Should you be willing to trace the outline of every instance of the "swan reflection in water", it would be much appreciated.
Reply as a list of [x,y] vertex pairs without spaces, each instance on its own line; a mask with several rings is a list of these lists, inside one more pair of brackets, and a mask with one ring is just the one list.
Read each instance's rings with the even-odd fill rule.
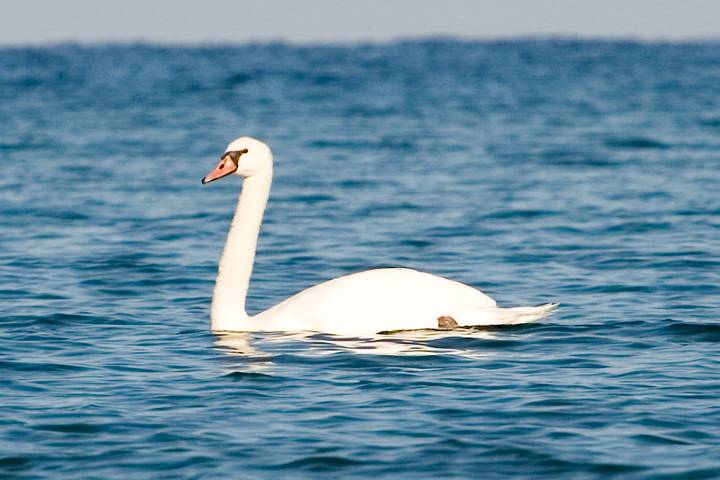
[[215,335],[215,345],[226,354],[244,357],[249,368],[264,368],[273,364],[273,357],[278,354],[290,354],[298,356],[313,357],[326,356],[341,353],[350,353],[362,355],[432,355],[455,356],[471,359],[483,359],[491,356],[492,349],[485,348],[474,340],[485,342],[499,339],[497,329],[465,329],[461,331],[455,330],[422,330],[406,331],[363,337],[349,337],[313,332],[228,332]]

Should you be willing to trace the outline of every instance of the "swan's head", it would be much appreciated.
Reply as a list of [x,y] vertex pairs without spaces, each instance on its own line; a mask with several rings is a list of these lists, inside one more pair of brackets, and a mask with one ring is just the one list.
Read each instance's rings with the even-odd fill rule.
[[267,172],[272,172],[272,154],[269,147],[264,143],[256,139],[249,137],[240,137],[229,144],[222,155],[219,164],[207,175],[202,179],[202,183],[205,184],[229,175],[235,173],[245,178]]

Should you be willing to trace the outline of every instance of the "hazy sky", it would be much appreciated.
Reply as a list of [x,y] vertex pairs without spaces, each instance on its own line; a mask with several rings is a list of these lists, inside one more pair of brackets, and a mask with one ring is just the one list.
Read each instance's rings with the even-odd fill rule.
[[260,0],[254,1],[210,0],[3,0],[0,4],[0,44],[19,44],[67,41],[128,41],[141,40],[159,42],[242,42],[252,40],[287,40],[297,42],[380,40],[431,35],[449,35],[467,38],[480,38],[548,34],[659,39],[720,38],[720,0],[402,0]]

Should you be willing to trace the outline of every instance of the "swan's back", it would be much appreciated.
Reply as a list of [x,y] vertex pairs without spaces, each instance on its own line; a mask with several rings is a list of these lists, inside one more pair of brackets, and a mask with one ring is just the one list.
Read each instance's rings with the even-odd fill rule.
[[258,327],[268,330],[313,330],[329,332],[340,332],[349,334],[375,332],[391,329],[395,330],[427,328],[438,328],[438,317],[457,315],[470,309],[495,308],[496,302],[478,290],[462,283],[419,271],[403,268],[384,268],[365,271],[333,279],[302,291],[257,316]]

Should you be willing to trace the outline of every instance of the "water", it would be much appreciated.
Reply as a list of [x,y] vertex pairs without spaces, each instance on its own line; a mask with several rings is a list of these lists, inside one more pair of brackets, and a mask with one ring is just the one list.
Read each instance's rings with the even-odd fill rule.
[[[720,44],[545,41],[473,42],[433,41],[312,48],[278,44],[184,48],[128,46],[4,48],[0,52],[0,476],[30,478],[720,478],[720,356]],[[250,291],[249,311],[259,311],[313,283],[378,265],[404,265],[455,278],[483,289],[505,306],[560,301],[563,307],[554,318],[532,326],[467,333],[358,338],[283,333],[217,336],[208,333],[210,293],[240,182],[229,178],[203,188],[199,179],[212,168],[227,142],[244,133],[269,141],[276,156],[276,174]]]

